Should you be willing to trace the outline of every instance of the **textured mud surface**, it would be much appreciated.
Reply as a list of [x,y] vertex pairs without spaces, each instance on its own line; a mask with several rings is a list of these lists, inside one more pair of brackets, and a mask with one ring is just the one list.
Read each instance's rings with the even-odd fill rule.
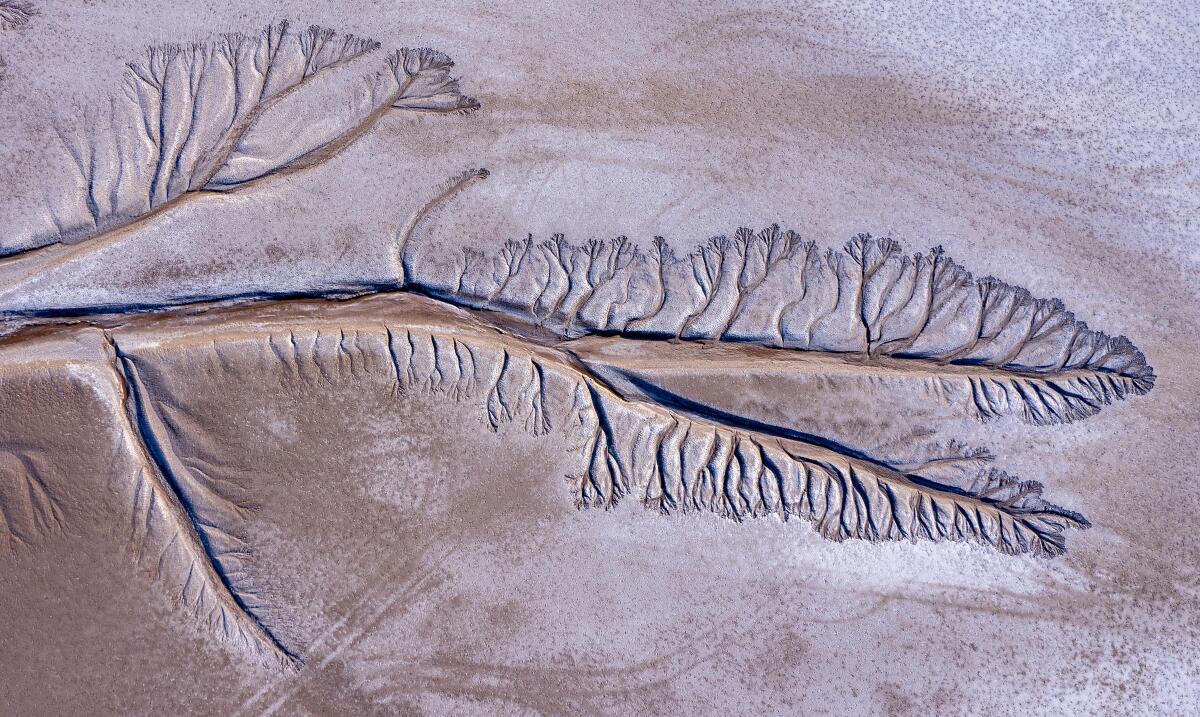
[[[0,527],[5,700],[25,713],[369,714],[416,713],[932,713],[1187,712],[1199,699],[1194,464],[1196,378],[1186,346],[1197,298],[1191,110],[1149,115],[1145,101],[1174,102],[1186,61],[1159,66],[1137,102],[1064,74],[1041,79],[1075,88],[1081,108],[1016,93],[1032,77],[992,65],[1020,45],[1018,22],[943,18],[927,35],[964,43],[982,26],[1003,38],[995,57],[935,56],[924,66],[887,41],[874,53],[849,52],[848,35],[881,19],[855,10],[664,12],[671,20],[589,10],[591,21],[485,8],[398,13],[350,8],[302,23],[281,21],[288,8],[265,8],[261,23],[198,9],[125,28],[123,10],[0,3],[4,188],[0,222]],[[1120,21],[1074,18],[1076,32],[1114,42],[1113,73],[1145,49]],[[51,30],[80,38],[93,63],[69,78],[55,47],[32,42]],[[557,37],[531,53],[527,40],[572,25],[588,43]],[[622,28],[635,38],[619,63],[606,43]],[[1143,30],[1159,38],[1175,36],[1151,14]],[[981,77],[964,88],[952,78],[970,69]],[[393,37],[438,47],[393,49]],[[917,33],[917,17],[889,20]]]

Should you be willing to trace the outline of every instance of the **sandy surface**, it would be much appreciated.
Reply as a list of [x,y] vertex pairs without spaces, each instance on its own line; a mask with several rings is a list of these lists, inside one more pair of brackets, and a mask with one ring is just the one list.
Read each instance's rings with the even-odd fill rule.
[[[397,396],[387,375],[318,351],[292,374],[246,342],[200,344],[154,353],[146,380],[179,456],[254,509],[237,527],[251,551],[237,587],[255,593],[255,614],[304,665],[294,676],[259,663],[193,618],[132,554],[123,485],[133,470],[104,346],[89,338],[4,344],[0,358],[0,500],[19,501],[17,477],[33,471],[62,498],[63,523],[36,542],[0,552],[0,702],[23,714],[1064,714],[1191,714],[1200,700],[1196,433],[1200,379],[1193,350],[1198,292],[1197,15],[1181,4],[1065,9],[1043,6],[877,9],[830,3],[804,10],[661,4],[637,12],[561,6],[331,4],[326,6],[41,2],[25,26],[0,31],[0,246],[18,249],[80,199],[59,136],[86,128],[86,110],[119,93],[122,65],[154,42],[186,42],[287,17],[377,39],[386,47],[426,45],[448,52],[480,111],[455,117],[390,115],[325,165],[233,194],[201,198],[65,261],[0,266],[0,311],[68,311],[241,294],[335,289],[394,280],[398,228],[451,177],[472,166],[492,171],[429,213],[408,242],[416,262],[451,262],[465,246],[495,251],[504,240],[563,233],[573,241],[626,235],[643,247],[659,234],[682,253],[711,236],[777,222],[831,248],[860,232],[894,236],[911,252],[941,244],[962,266],[1061,300],[1093,329],[1131,337],[1158,373],[1154,389],[1077,423],[1039,427],[1008,417],[982,424],[906,381],[668,369],[655,377],[673,391],[747,418],[821,435],[895,460],[951,438],[990,450],[1010,473],[1044,482],[1049,500],[1084,514],[1094,527],[1070,533],[1063,557],[1009,556],[977,544],[828,542],[803,521],[657,515],[628,500],[612,510],[575,510],[567,480],[579,461],[562,435],[531,436],[517,424],[490,430],[484,404],[419,390]],[[328,100],[296,111],[315,121],[346,111],[348,95],[332,82]]]

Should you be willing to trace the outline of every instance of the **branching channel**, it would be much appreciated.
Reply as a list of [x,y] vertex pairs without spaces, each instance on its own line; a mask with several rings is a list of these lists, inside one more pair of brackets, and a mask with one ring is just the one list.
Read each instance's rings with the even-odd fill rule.
[[123,431],[137,467],[137,473],[133,480],[133,503],[130,507],[131,540],[140,564],[165,583],[175,600],[228,640],[243,645],[254,654],[270,659],[286,669],[295,670],[299,663],[253,615],[222,569],[222,560],[244,557],[229,549],[221,550],[205,532],[228,537],[228,531],[216,525],[205,525],[185,503],[180,488],[181,477],[176,476],[167,452],[151,424],[148,405],[149,398],[138,377],[135,359],[124,353],[110,334],[105,333],[113,375],[120,390],[124,421]]
[[298,102],[319,102],[318,79],[330,74],[340,83],[348,82],[338,70],[378,51],[380,43],[316,26],[295,32],[286,21],[268,26],[256,35],[229,33],[207,42],[150,47],[141,61],[129,62],[122,95],[89,114],[90,134],[80,135],[59,128],[58,135],[76,169],[75,206],[68,203],[52,210],[53,230],[24,238],[1,250],[0,266],[46,257],[56,263],[105,241],[114,240],[182,202],[207,194],[246,190],[271,177],[302,171],[330,160],[360,138],[390,111],[426,114],[456,114],[478,109],[478,101],[461,93],[457,80],[449,75],[454,63],[445,54],[425,48],[397,50],[386,55],[380,71],[348,78],[358,88],[351,111],[333,127],[282,140],[269,120]]
[[840,250],[817,251],[815,245],[775,226],[756,232],[741,228],[731,238],[717,237],[678,259],[658,238],[647,253],[622,238],[571,245],[559,234],[543,244],[541,255],[523,251],[517,263],[509,246],[494,258],[472,249],[467,260],[448,270],[434,260],[424,265],[407,262],[407,286],[463,307],[501,312],[554,333],[583,358],[632,370],[785,371],[920,379],[939,383],[944,389],[960,389],[966,411],[981,419],[1013,414],[1038,425],[1068,422],[1090,417],[1115,401],[1150,391],[1156,376],[1143,355],[1127,338],[1093,330],[1055,299],[1042,299],[994,277],[976,278],[938,249],[909,256],[891,239],[859,235]]
[[[250,550],[238,527],[252,510],[217,492],[182,448],[166,402],[155,390],[162,363],[174,356],[252,342],[259,350],[246,352],[296,382],[384,375],[394,396],[417,390],[477,406],[488,431],[513,423],[537,437],[559,432],[580,461],[568,480],[576,507],[611,507],[628,498],[662,514],[708,512],[737,521],[772,516],[803,519],[831,541],[971,541],[1010,554],[1059,555],[1068,529],[1088,527],[1084,517],[1043,500],[1041,483],[1016,479],[991,465],[989,453],[954,444],[900,466],[813,434],[748,419],[668,391],[646,376],[653,370],[756,374],[784,371],[918,380],[963,390],[967,410],[980,419],[1012,414],[1039,425],[1085,419],[1118,400],[1152,390],[1156,374],[1130,340],[1091,329],[1061,304],[992,277],[976,278],[940,249],[909,255],[892,239],[859,235],[838,249],[825,250],[778,226],[718,236],[679,256],[661,236],[645,249],[625,237],[572,243],[562,235],[505,242],[494,255],[471,246],[451,257],[426,257],[413,242],[418,228],[436,208],[487,171],[476,168],[439,187],[396,233],[395,281],[322,294],[221,296],[187,304],[28,312],[2,317],[40,325],[3,333],[2,344],[102,335],[103,361],[98,370],[114,387],[121,440],[132,470],[126,489],[128,531],[139,564],[163,581],[176,599],[226,639],[291,670],[299,663],[262,620],[268,606],[252,592],[244,566]],[[360,82],[352,110],[330,130],[273,142],[270,116],[380,47],[379,43],[314,26],[299,32],[280,22],[251,37],[234,33],[206,43],[155,47],[128,68],[124,97],[115,99],[92,136],[58,132],[78,174],[74,206],[53,214],[53,232],[19,238],[6,249],[0,267],[43,269],[116,238],[192,197],[245,190],[272,177],[308,170],[337,156],[392,110],[428,114],[464,113],[479,105],[460,91],[448,57],[431,49],[397,50]],[[34,448],[10,447],[0,468],[0,536],[13,551],[62,530],[71,517],[43,476],[43,459]]]

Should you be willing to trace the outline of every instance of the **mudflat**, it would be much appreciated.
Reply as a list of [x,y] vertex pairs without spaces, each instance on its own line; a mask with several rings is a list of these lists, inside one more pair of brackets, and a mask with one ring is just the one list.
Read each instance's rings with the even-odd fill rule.
[[1195,463],[1198,381],[1188,333],[1197,322],[1196,189],[1195,12],[1163,4],[1137,14],[1015,5],[998,14],[970,4],[954,14],[915,4],[886,13],[853,3],[811,7],[373,6],[60,6],[0,0],[0,390],[0,696],[19,714],[931,714],[1191,713],[1200,702]]

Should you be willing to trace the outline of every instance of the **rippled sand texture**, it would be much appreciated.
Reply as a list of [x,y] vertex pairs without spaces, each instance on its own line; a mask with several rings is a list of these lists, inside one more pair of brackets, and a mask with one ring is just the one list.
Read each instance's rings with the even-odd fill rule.
[[1195,463],[1196,188],[1195,20],[1186,9],[908,8],[881,14],[842,5],[795,9],[407,7],[68,7],[0,0],[0,301],[0,629],[0,696],[20,714],[931,714],[1187,714],[1200,702]]

